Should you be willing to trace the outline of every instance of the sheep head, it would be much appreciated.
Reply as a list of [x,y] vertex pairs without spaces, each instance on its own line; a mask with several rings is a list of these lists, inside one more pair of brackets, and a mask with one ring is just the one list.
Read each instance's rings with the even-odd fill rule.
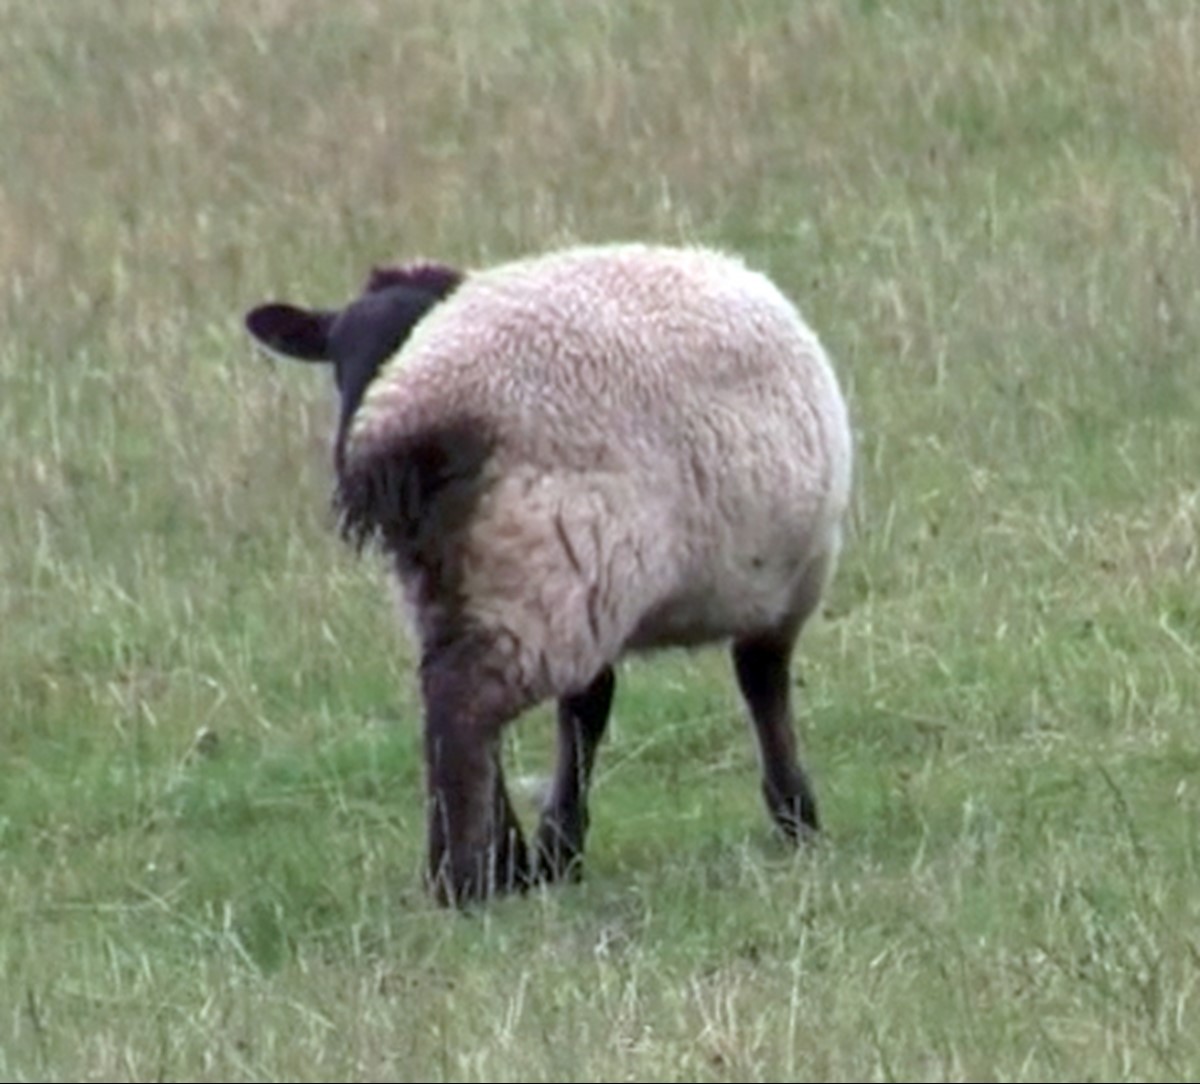
[[462,273],[440,264],[422,263],[373,269],[361,295],[341,310],[303,308],[284,302],[270,302],[254,308],[245,316],[245,327],[253,339],[271,356],[296,360],[331,364],[341,403],[334,458],[341,465],[348,426],[367,389],[385,362],[399,350],[419,321],[461,283]]

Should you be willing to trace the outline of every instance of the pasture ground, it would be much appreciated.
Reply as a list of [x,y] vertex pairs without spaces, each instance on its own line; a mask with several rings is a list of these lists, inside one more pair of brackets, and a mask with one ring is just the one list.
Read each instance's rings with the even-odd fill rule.
[[[1200,13],[1189,0],[667,0],[351,0],[123,0],[109,4],[0,2],[0,1076],[8,1080],[1185,1080],[1200,1074]],[[372,262],[420,254],[470,266],[567,243],[618,238],[705,242],[736,250],[778,279],[826,341],[850,396],[860,446],[853,534],[823,617],[806,632],[798,665],[803,733],[829,832],[821,847],[794,856],[771,835],[730,670],[722,651],[666,655],[623,667],[612,735],[601,754],[586,882],[460,917],[435,911],[420,892],[421,803],[411,659],[371,560],[358,562],[334,539],[327,507],[329,392],[323,373],[262,362],[239,331],[242,310],[273,295],[319,303],[346,298]],[[513,731],[514,772],[545,772],[552,727],[544,710]]]

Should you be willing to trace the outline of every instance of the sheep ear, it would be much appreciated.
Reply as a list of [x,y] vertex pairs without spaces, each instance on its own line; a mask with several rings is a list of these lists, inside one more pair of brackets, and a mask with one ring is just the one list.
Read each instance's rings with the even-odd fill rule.
[[278,357],[318,362],[329,361],[329,333],[337,314],[321,310],[307,310],[283,303],[270,303],[258,307],[247,313],[244,323],[247,331],[258,344],[269,353]]

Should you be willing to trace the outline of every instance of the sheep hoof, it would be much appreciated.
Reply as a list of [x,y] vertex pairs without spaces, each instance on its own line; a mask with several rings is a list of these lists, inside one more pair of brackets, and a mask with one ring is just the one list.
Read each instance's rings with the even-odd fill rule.
[[583,825],[575,824],[544,814],[535,838],[533,875],[536,882],[547,883],[558,882],[579,883],[583,874]]
[[436,902],[442,906],[461,908],[501,896],[524,892],[532,883],[529,859],[523,840],[510,836],[498,844],[487,848],[483,853],[452,858],[448,854],[433,863],[428,879],[428,886]]
[[766,796],[769,809],[773,819],[784,836],[792,843],[800,845],[816,842],[820,837],[820,823],[815,802],[809,793],[802,793],[786,798],[780,798],[768,792]]

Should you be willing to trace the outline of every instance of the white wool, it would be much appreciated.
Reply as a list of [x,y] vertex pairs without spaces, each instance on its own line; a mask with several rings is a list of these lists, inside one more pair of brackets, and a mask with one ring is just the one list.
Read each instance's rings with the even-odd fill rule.
[[369,389],[351,427],[347,458],[361,464],[451,417],[485,418],[497,442],[485,471],[490,484],[459,538],[445,540],[462,561],[461,597],[470,622],[508,646],[507,678],[532,701],[580,689],[627,649],[715,640],[775,630],[803,620],[835,562],[850,485],[851,435],[842,394],[818,340],[772,282],[729,257],[706,250],[623,245],[574,249],[474,273],[427,316]]

